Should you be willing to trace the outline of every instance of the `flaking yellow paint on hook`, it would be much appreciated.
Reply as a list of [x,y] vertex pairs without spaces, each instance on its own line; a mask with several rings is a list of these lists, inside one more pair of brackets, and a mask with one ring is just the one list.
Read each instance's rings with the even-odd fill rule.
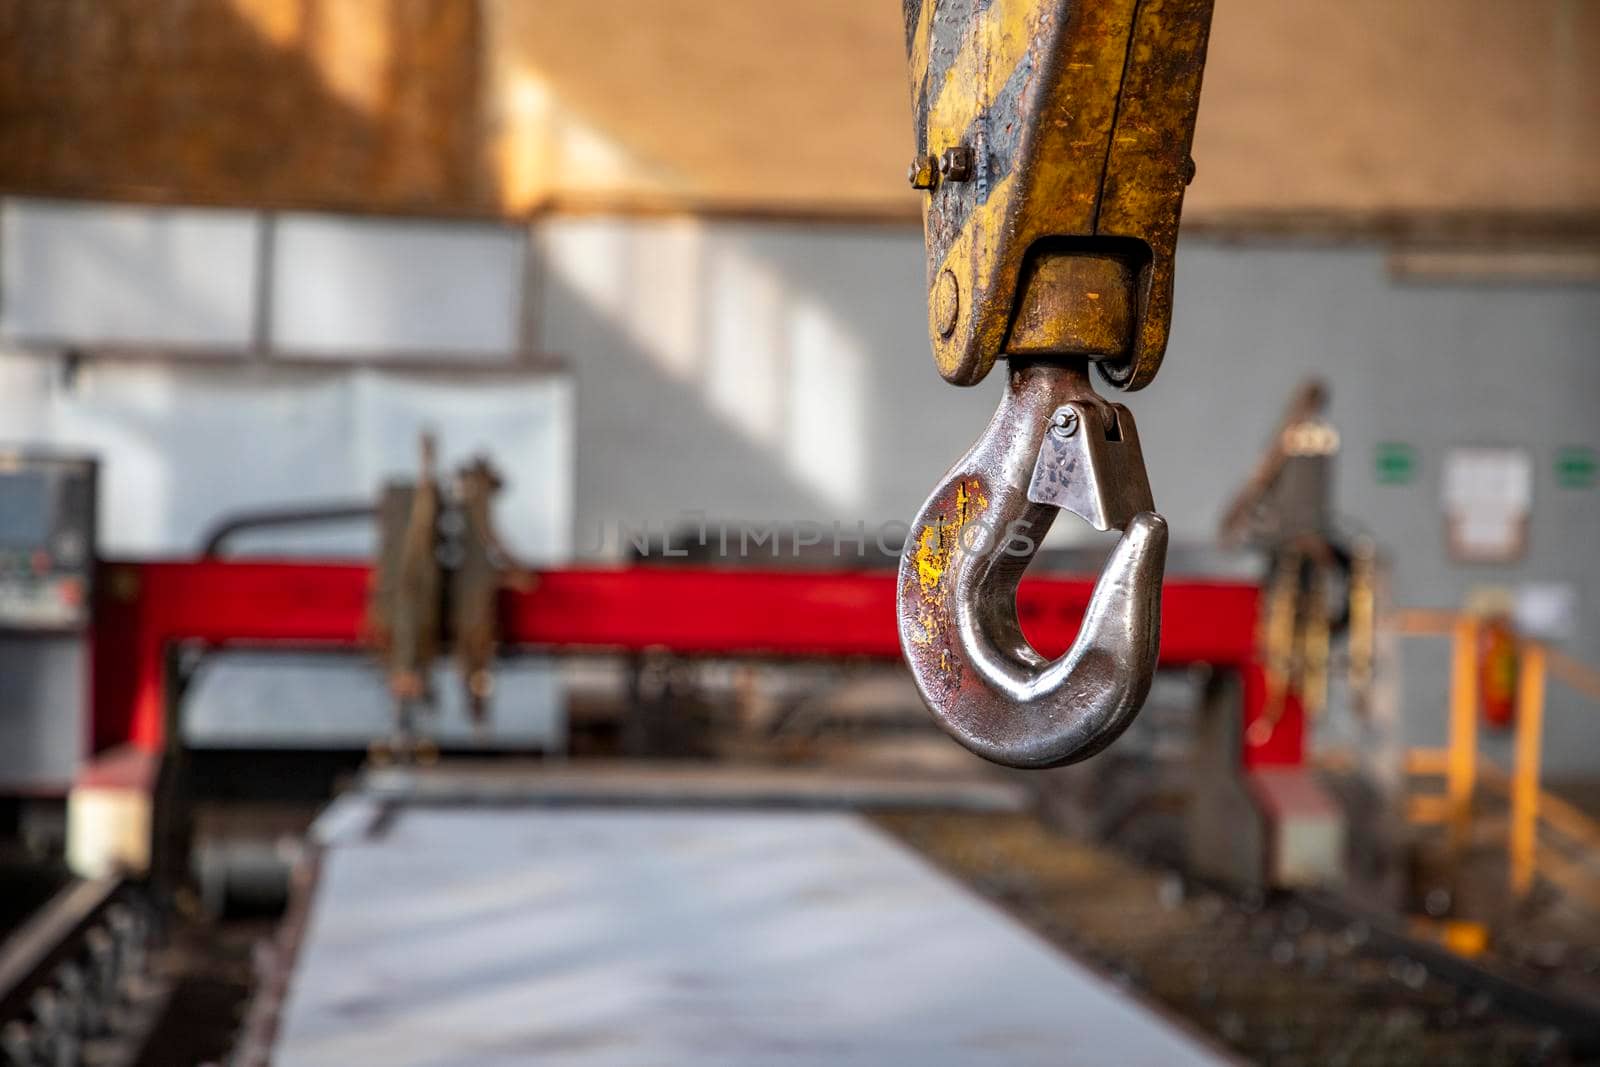
[[[989,503],[979,478],[956,482],[955,520],[948,523],[942,518],[924,527],[919,535],[913,557],[921,593],[921,607],[917,615],[921,633],[912,638],[919,645],[931,644],[944,628],[949,609],[941,588],[955,548],[961,544],[965,527],[984,513]],[[947,650],[941,656],[940,669],[949,670],[949,658]]]

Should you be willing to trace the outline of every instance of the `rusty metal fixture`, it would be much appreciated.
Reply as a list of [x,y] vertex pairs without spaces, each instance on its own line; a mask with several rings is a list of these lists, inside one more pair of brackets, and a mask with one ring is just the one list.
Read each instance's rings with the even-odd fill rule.
[[925,190],[934,187],[938,170],[937,162],[932,156],[921,155],[908,166],[907,173],[907,179],[912,188]]
[[1303,594],[1305,600],[1299,640],[1299,657],[1301,664],[1300,694],[1305,715],[1312,720],[1318,719],[1327,706],[1328,695],[1331,628],[1328,606],[1329,590],[1329,569],[1323,566],[1314,566],[1307,578],[1309,587]]
[[[899,573],[897,608],[901,643],[919,690],[940,724],[967,748],[993,761],[1014,767],[1041,768],[1076,762],[1104,748],[1132,721],[1149,690],[1159,645],[1160,590],[1167,542],[1166,523],[1154,513],[1135,426],[1127,409],[1098,398],[1089,385],[1086,360],[1068,364],[1012,363],[1006,395],[985,433],[939,484],[912,525]],[[1015,609],[1015,587],[1060,510],[1070,510],[1101,530],[1122,529],[1122,537],[1098,580],[1079,635],[1065,655],[1050,661],[1031,647],[1021,630]]]
[[487,457],[476,457],[461,467],[449,493],[442,489],[435,476],[436,446],[426,434],[421,441],[421,468],[418,482],[387,485],[379,505],[379,548],[368,605],[367,639],[385,660],[396,711],[396,736],[375,743],[371,750],[374,761],[427,760],[432,743],[416,734],[415,707],[433,705],[432,666],[441,648],[449,647],[457,661],[468,712],[475,726],[485,727],[494,686],[492,669],[499,643],[498,593],[503,588],[530,589],[534,576],[518,564],[494,528],[492,502],[505,483]]
[[[1262,452],[1248,479],[1226,509],[1218,530],[1218,540],[1224,548],[1234,548],[1251,541],[1266,544],[1287,541],[1307,531],[1323,533],[1328,525],[1326,500],[1316,501],[1330,488],[1325,471],[1303,464],[1298,477],[1314,483],[1297,487],[1287,500],[1274,499],[1274,492],[1296,460],[1331,455],[1330,445],[1337,447],[1337,434],[1323,419],[1330,398],[1326,384],[1318,378],[1307,378],[1294,390],[1268,447]],[[1295,516],[1278,514],[1288,505],[1294,505]]]
[[1007,358],[1048,357],[1063,353],[1079,354],[1093,358],[1108,358],[1125,350],[1132,341],[1136,317],[1131,295],[1137,284],[1131,265],[1120,257],[1041,252],[1029,264],[1006,348]]
[[1296,661],[1295,652],[1302,556],[1291,548],[1274,561],[1278,569],[1272,581],[1260,625],[1266,695],[1262,715],[1248,727],[1246,741],[1257,748],[1270,741],[1283,717],[1289,695],[1295,688]]
[[1379,585],[1380,581],[1377,547],[1370,537],[1360,537],[1354,546],[1348,584],[1349,630],[1347,641],[1347,683],[1353,707],[1364,716],[1371,713],[1378,650],[1377,629]]
[[1059,409],[1052,417],[1050,429],[1055,436],[1064,438],[1073,436],[1077,432],[1079,421],[1076,412],[1069,408]]
[[973,176],[974,157],[972,147],[963,144],[945,150],[940,158],[939,169],[941,176],[949,181],[958,182],[970,181]]
[[457,478],[462,527],[456,541],[455,564],[450,575],[453,644],[465,690],[466,704],[472,722],[480,728],[487,720],[489,699],[493,691],[491,668],[498,644],[497,598],[502,578],[495,551],[498,541],[492,525],[491,501],[502,481],[485,458],[463,467]]
[[918,156],[938,155],[970,176],[930,185],[924,212],[930,288],[945,271],[953,272],[965,297],[957,325],[948,333],[932,330],[935,360],[941,374],[954,384],[975,384],[1005,351],[1029,262],[1044,253],[1116,258],[1124,265],[1117,296],[1131,311],[1129,328],[1114,350],[1082,351],[1101,362],[1102,375],[1120,387],[1137,390],[1153,379],[1165,350],[1172,305],[1173,257],[1183,194],[1193,172],[1190,148],[1214,0],[1083,0],[1068,5],[1049,0],[905,0],[905,20]]
[[396,483],[386,486],[378,504],[378,548],[368,606],[367,627],[369,641],[385,662],[388,684],[395,703],[397,736],[408,745],[414,728],[412,711],[417,703],[431,704],[430,673],[440,645],[442,574],[437,551],[441,494],[435,474],[436,445],[430,434],[419,439],[419,478],[414,484]]
[[492,666],[499,644],[498,591],[503,587],[530,589],[532,575],[517,564],[493,525],[492,501],[505,482],[486,457],[477,457],[459,471],[457,488],[460,528],[455,544],[455,565],[450,572],[450,601],[452,609],[452,638],[464,688],[469,715],[477,728],[486,725],[494,684]]

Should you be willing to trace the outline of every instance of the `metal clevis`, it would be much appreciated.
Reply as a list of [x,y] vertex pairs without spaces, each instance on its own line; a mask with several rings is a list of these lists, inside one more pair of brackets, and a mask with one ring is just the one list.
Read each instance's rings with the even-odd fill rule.
[[[1134,391],[1151,382],[1164,355],[1171,318],[1174,250],[1183,194],[1195,170],[1189,155],[1213,0],[903,0],[917,144],[907,177],[924,195],[931,341],[937,369],[953,385],[976,385],[1004,357],[1009,375],[1000,407],[982,436],[936,487],[911,527],[900,565],[897,607],[900,640],[920,693],[942,726],[969,749],[1000,764],[1037,769],[1070,763],[1098,753],[1128,726],[1148,695],[1157,658],[1167,529],[1155,512],[1132,413],[1094,393],[1089,365],[1111,386]],[[1060,510],[1122,535],[1095,586],[1078,638],[1063,656],[1049,661],[1028,644],[1016,615],[1016,586]]]

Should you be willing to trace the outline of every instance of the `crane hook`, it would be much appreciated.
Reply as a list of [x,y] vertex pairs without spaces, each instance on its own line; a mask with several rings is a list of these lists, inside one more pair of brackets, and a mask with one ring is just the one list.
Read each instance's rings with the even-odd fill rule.
[[[1110,744],[1131,723],[1149,692],[1159,646],[1160,600],[1168,537],[1165,520],[1155,512],[1133,418],[1126,408],[1097,396],[1088,381],[1086,360],[1027,362],[1011,359],[1007,391],[987,429],[938,485],[912,524],[899,569],[897,612],[901,644],[920,693],[943,728],[970,750],[996,763],[1023,768],[1045,768],[1083,760]],[[1049,661],[1030,646],[1019,625],[1015,597],[1018,582],[1055,518],[1064,508],[1101,530],[1121,529],[1122,535],[1094,588],[1080,631],[1066,654]]]

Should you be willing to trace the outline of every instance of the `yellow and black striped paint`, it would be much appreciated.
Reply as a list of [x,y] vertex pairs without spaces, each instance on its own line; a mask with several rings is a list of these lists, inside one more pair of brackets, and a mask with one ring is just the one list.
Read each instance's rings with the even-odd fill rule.
[[[934,175],[924,207],[931,336],[938,371],[953,384],[975,385],[1005,351],[1031,268],[1043,256],[1080,256],[1124,262],[1131,291],[1123,301],[1134,312],[1114,350],[1061,349],[1098,360],[1107,378],[1123,388],[1138,389],[1153,379],[1164,353],[1171,314],[1173,255],[1184,190],[1193,173],[1190,148],[1214,0],[903,0],[917,151],[915,168]],[[926,163],[959,146],[973,153],[972,175],[966,180],[941,179]],[[1077,294],[1062,304],[1062,316],[1098,312],[1097,295]],[[1106,336],[1103,323],[1081,331],[1068,327],[1061,336]],[[1054,271],[1054,278],[1103,277],[1106,271]]]

